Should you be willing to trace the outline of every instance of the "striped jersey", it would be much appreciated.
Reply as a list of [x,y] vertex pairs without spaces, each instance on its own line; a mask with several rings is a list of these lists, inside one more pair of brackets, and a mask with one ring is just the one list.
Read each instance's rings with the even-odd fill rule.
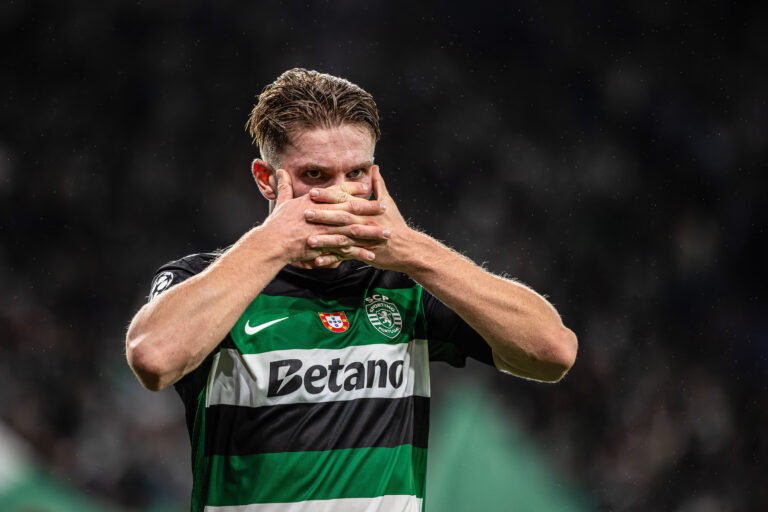
[[[491,349],[465,322],[405,274],[380,270],[356,261],[345,261],[336,269],[303,269],[286,265],[245,310],[226,337],[199,367],[174,384],[184,403],[192,448],[192,511],[251,512],[340,511],[420,511],[424,509],[429,421],[429,361],[439,360],[463,367],[468,356],[492,365]],[[155,275],[150,298],[201,271],[218,255],[198,254],[167,264]]]

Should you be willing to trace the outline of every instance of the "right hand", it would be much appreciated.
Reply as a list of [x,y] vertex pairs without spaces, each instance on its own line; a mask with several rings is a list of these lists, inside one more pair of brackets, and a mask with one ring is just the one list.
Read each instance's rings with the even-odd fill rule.
[[[385,243],[388,237],[385,229],[377,224],[372,218],[384,212],[379,201],[371,201],[354,196],[358,194],[364,195],[368,193],[367,186],[356,182],[348,182],[328,189],[336,189],[349,196],[349,200],[335,204],[320,204],[313,202],[309,194],[294,199],[291,177],[285,170],[280,169],[276,171],[277,187],[277,196],[274,209],[264,223],[262,227],[274,230],[276,240],[281,241],[287,262],[304,261],[311,261],[320,256],[332,253],[344,259],[353,259],[372,261],[375,257],[375,253],[366,249],[367,246]],[[333,209],[346,211],[350,215],[340,225],[330,226],[308,222],[307,211],[315,211],[319,209]]]

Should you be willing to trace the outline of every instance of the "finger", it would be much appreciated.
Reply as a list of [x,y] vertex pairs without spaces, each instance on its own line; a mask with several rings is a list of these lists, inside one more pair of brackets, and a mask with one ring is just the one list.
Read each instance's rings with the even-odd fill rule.
[[389,230],[377,225],[370,225],[354,224],[347,226],[341,226],[332,228],[329,234],[342,234],[354,240],[356,245],[361,245],[361,241],[368,240],[377,242],[384,241],[390,238],[391,234]]
[[323,266],[347,259],[355,259],[368,262],[375,260],[375,253],[360,247],[354,246],[347,249],[344,255],[336,253],[321,255],[314,260],[315,266]]
[[307,249],[304,253],[300,259],[300,261],[311,261],[320,256],[327,253],[319,249]]
[[378,165],[374,165],[371,169],[372,184],[374,193],[376,199],[381,200],[390,197],[387,189],[383,179],[380,172]]
[[339,234],[322,234],[320,235],[313,235],[307,238],[307,245],[314,249],[335,249],[352,246],[354,244],[353,240],[345,235]]
[[298,261],[312,261],[319,256],[321,256],[326,253],[318,249],[310,249],[308,248],[298,257],[291,261],[293,262]]
[[329,187],[327,188],[315,188],[311,189],[309,194],[311,199],[316,202],[323,203],[330,203],[334,204],[343,203],[355,199],[343,190],[337,187]]
[[370,186],[366,183],[352,181],[324,188],[315,188],[310,191],[310,196],[315,202],[340,203],[355,200],[366,200],[370,192]]
[[382,237],[377,237],[368,239],[362,238],[354,238],[341,234],[324,234],[322,235],[313,235],[307,238],[307,246],[316,251],[331,252],[342,255],[347,255],[353,252],[353,247],[373,248],[382,247],[387,240]]
[[337,208],[325,208],[309,209],[304,211],[305,219],[309,222],[332,225],[345,225],[359,223],[365,223],[363,217],[381,214],[385,211],[386,207],[381,203],[377,201],[354,201],[356,202],[345,203]]
[[366,199],[370,192],[370,186],[366,183],[361,182],[357,181],[351,181],[345,182],[338,187],[349,195],[357,197],[359,199]]
[[292,181],[290,175],[283,169],[276,170],[277,188],[277,196],[275,205],[277,206],[293,198]]
[[349,212],[356,215],[365,215],[363,216],[377,215],[383,213],[386,209],[386,205],[380,201],[358,200],[346,202],[342,206]]
[[326,266],[342,261],[343,258],[341,256],[334,254],[324,254],[317,257],[312,261],[316,267],[321,267]]
[[309,222],[320,224],[339,226],[359,223],[363,220],[346,211],[340,210],[333,210],[318,209],[314,210],[306,210],[304,213],[305,219]]

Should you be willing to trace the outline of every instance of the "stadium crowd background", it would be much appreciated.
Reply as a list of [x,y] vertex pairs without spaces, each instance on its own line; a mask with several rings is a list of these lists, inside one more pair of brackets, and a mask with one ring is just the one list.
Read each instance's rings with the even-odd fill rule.
[[768,450],[766,278],[766,160],[768,145],[768,31],[764,9],[727,2],[562,2],[558,7],[530,1],[512,4],[440,2],[433,8],[419,3],[359,2],[104,2],[78,6],[49,1],[3,2],[0,8],[2,64],[0,146],[0,420],[33,446],[37,456],[56,476],[117,507],[130,510],[189,501],[188,443],[178,400],[171,390],[153,395],[141,388],[125,364],[123,342],[128,320],[145,299],[154,270],[169,259],[228,245],[267,213],[247,170],[256,153],[242,127],[258,92],[284,70],[298,65],[343,76],[371,91],[380,107],[383,133],[376,157],[402,211],[422,228],[498,272],[507,272],[546,294],[580,338],[579,361],[562,383],[551,386],[507,378],[475,365],[464,371],[435,369],[435,394],[455,380],[480,379],[489,393],[600,510],[768,510]]

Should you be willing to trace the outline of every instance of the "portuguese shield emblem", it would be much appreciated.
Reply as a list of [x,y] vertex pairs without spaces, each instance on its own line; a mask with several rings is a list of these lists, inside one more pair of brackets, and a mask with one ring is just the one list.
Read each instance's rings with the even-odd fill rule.
[[326,328],[332,332],[338,333],[346,331],[349,327],[349,322],[345,313],[343,312],[337,312],[335,313],[318,313],[323,324]]
[[366,309],[367,317],[374,328],[382,334],[390,338],[394,338],[399,335],[402,329],[402,317],[397,307],[387,296],[376,294],[366,299]]

